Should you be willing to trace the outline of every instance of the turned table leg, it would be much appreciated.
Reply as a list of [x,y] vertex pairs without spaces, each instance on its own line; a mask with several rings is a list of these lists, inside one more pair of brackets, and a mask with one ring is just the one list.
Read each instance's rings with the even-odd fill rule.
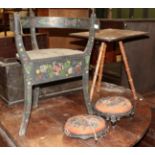
[[119,41],[119,44],[120,50],[123,60],[125,67],[126,72],[128,77],[128,79],[131,89],[132,94],[134,99],[137,100],[137,97],[134,84],[131,74],[130,68],[128,62],[127,56],[126,55],[124,46],[122,41]]
[[100,50],[99,51],[99,55],[97,60],[97,64],[96,65],[94,74],[92,83],[90,93],[90,100],[92,101],[93,96],[94,94],[95,86],[97,79],[97,78],[99,71],[100,65],[102,62],[101,63],[102,57],[102,52],[104,48],[105,44],[104,46],[105,43],[101,43]]
[[106,43],[102,43],[102,46],[101,44],[102,47],[101,48],[102,52],[101,50],[102,54],[99,70],[98,75],[97,88],[97,92],[99,92],[101,87],[102,79],[103,75],[103,71],[105,60],[106,47],[107,47]]

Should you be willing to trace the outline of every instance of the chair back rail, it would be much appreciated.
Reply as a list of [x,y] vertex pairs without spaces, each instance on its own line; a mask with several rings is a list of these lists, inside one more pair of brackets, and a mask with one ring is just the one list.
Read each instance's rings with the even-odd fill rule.
[[85,18],[87,19],[82,18],[84,19],[73,18],[57,17],[36,17],[30,18],[28,17],[26,18],[21,21],[22,23],[23,28],[29,28],[33,25],[36,28],[65,28],[82,29],[89,29],[90,25],[89,19]]
[[[86,54],[90,55],[92,50],[95,36],[95,30],[100,28],[98,23],[99,23],[96,19],[96,14],[92,11],[90,19],[69,18],[61,17],[35,17],[33,12],[30,8],[30,17],[29,17],[22,19],[20,17],[18,13],[14,13],[14,25],[16,42],[17,50],[19,54],[19,57],[23,55],[23,51],[21,55],[21,48],[24,52],[25,50],[24,45],[22,39],[22,29],[26,28],[30,28],[31,36],[32,49],[38,49],[38,45],[36,37],[36,28],[58,28],[63,29],[61,28],[67,29],[65,28],[72,29],[76,29],[89,30],[89,36],[88,41],[86,47],[84,51]],[[26,58],[29,59],[28,56],[25,51],[24,57],[28,57]]]

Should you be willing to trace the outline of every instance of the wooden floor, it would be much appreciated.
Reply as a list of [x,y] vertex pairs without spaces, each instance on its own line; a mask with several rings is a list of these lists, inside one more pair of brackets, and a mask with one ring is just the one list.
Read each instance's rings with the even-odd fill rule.
[[[7,146],[5,141],[9,141],[11,146],[71,146],[132,146],[136,144],[144,135],[150,123],[151,119],[151,114],[150,110],[146,101],[141,101],[141,103],[137,105],[137,110],[135,115],[133,119],[125,118],[120,121],[115,128],[110,127],[109,131],[105,137],[99,139],[97,142],[93,139],[85,140],[69,138],[63,134],[63,128],[65,123],[68,118],[77,114],[81,114],[86,113],[86,109],[84,105],[81,91],[72,94],[64,95],[41,100],[38,108],[33,110],[30,121],[26,136],[24,137],[19,137],[18,132],[22,114],[23,108],[23,104],[17,104],[9,107],[5,105],[1,100],[0,105],[0,112],[1,128],[4,129],[5,133],[0,132],[3,134],[4,138],[6,133],[7,133],[8,137],[1,140],[0,145],[3,146]],[[107,94],[100,93],[95,95],[94,101],[103,96],[109,95]],[[125,96],[130,98],[129,93]],[[138,146],[142,145],[144,143],[140,143]],[[148,100],[152,98],[149,96]]]

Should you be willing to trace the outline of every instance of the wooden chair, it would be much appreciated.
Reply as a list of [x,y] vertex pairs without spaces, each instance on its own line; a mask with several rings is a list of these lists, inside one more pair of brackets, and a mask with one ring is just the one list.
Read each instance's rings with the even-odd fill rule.
[[[32,102],[34,107],[38,106],[39,89],[39,85],[41,84],[59,80],[66,79],[74,77],[82,76],[82,87],[84,96],[84,100],[89,114],[93,113],[92,107],[90,101],[88,89],[89,71],[89,65],[91,53],[93,46],[94,42],[95,28],[97,25],[95,24],[96,16],[93,8],[91,14],[90,19],[65,18],[63,17],[35,17],[31,9],[30,17],[23,20],[21,20],[18,13],[14,13],[14,26],[16,46],[18,52],[18,56],[23,68],[24,80],[24,109],[23,116],[19,132],[19,136],[25,135],[29,120],[31,112]],[[55,48],[43,49],[39,49],[38,46],[35,31],[36,33],[36,28],[64,28],[64,31],[66,28],[79,29],[85,29],[89,30],[89,38],[86,46],[84,51],[68,49]],[[23,28],[30,28],[32,45],[33,49],[30,51],[26,51],[23,43],[22,36],[22,32],[21,34]]]

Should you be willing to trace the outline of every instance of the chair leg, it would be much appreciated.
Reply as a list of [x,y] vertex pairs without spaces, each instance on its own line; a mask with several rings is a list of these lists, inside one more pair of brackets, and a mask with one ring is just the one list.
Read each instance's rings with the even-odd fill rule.
[[39,97],[40,89],[37,85],[35,88],[34,86],[33,93],[33,108],[37,108],[38,106],[38,101]]
[[25,94],[24,99],[24,110],[21,124],[19,132],[19,136],[23,136],[25,135],[29,120],[31,110],[32,102],[32,84],[31,86],[30,82],[25,82],[25,92],[24,96]]
[[93,111],[92,106],[90,101],[89,88],[89,68],[86,64],[84,68],[83,66],[83,72],[82,83],[83,91],[84,99],[88,113],[91,114],[93,114]]

